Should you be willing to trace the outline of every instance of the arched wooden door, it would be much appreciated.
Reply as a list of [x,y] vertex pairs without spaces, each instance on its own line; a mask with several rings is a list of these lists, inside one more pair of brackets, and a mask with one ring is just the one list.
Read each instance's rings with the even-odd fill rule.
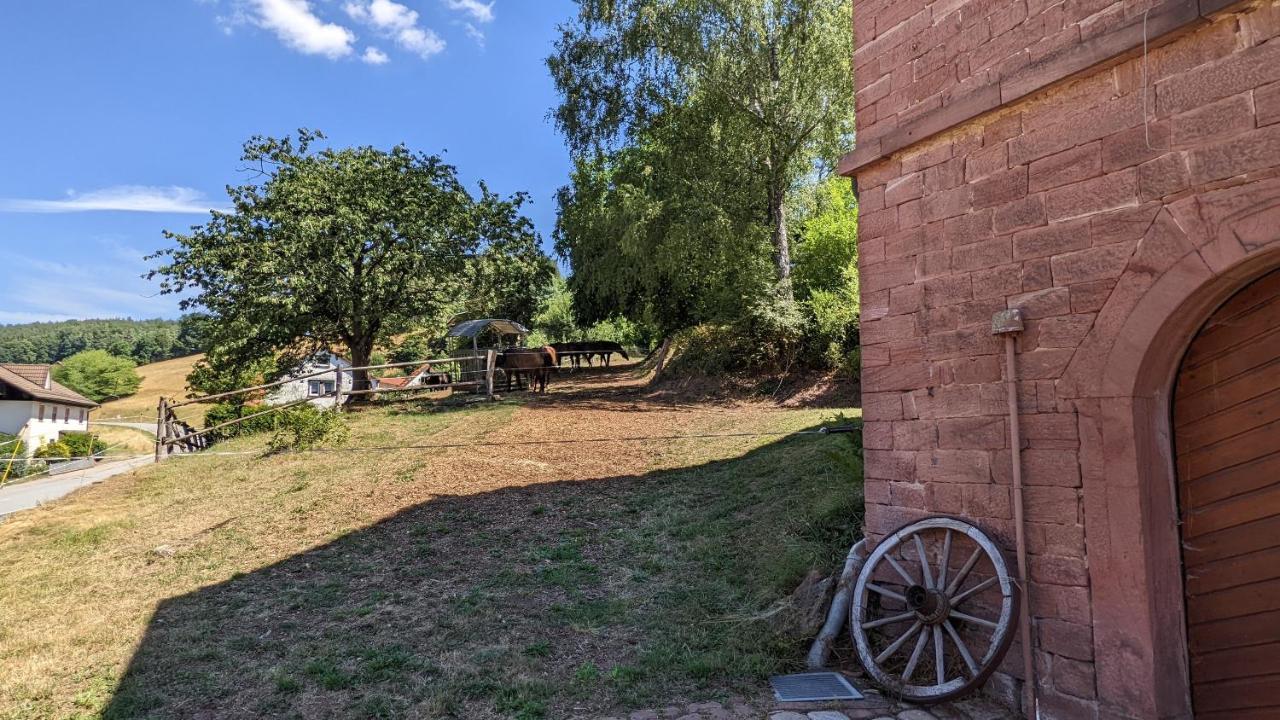
[[1192,702],[1197,718],[1280,718],[1280,273],[1279,269],[1251,283],[1224,303],[1197,333],[1182,363],[1175,388],[1173,411],[1182,538]]

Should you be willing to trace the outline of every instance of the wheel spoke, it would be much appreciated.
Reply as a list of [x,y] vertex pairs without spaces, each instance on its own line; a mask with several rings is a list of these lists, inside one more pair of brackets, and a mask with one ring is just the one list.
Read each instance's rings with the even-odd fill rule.
[[998,582],[999,578],[993,576],[970,588],[952,598],[951,603],[952,607],[957,606],[970,597],[975,594]]
[[891,644],[874,659],[877,664],[882,663],[896,652],[912,637],[923,627],[923,623],[917,620],[906,632]]
[[945,531],[945,535],[937,582],[936,586],[940,589],[947,587],[946,578],[948,571],[949,559],[952,540],[952,530],[948,527]]
[[947,632],[956,646],[972,676],[976,676],[979,672],[978,667],[968,647],[954,627],[949,619],[944,621],[944,625]]
[[921,632],[911,655],[901,677],[904,682],[910,682],[910,678],[914,672],[918,663],[924,647],[926,645],[930,635],[928,632]]
[[946,681],[946,676],[942,629],[935,624],[932,629],[933,641],[935,652],[935,665],[937,684],[942,686]]
[[932,572],[931,572],[924,544],[921,538],[921,534],[917,532],[913,537],[914,542],[917,552],[922,574],[924,587],[928,589],[933,589]]
[[962,620],[994,629],[998,627],[997,623],[953,610],[950,613],[951,616]]
[[914,618],[917,614],[913,611],[908,612],[862,623],[861,627],[864,629],[872,629]]
[[866,589],[886,597],[905,603],[905,596],[873,583],[868,582],[866,585]]
[[890,555],[886,553],[884,557],[889,563],[906,582],[908,586],[917,584],[916,583],[915,579]]
[[950,596],[953,594],[976,564],[983,552],[983,547],[977,546],[969,558],[949,584],[946,589],[946,595]]

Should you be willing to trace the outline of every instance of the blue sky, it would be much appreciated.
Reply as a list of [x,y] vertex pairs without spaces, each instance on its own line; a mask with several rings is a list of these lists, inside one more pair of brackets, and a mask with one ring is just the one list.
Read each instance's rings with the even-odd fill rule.
[[224,186],[245,180],[237,170],[241,143],[253,134],[284,134],[302,126],[321,129],[338,145],[406,143],[418,150],[443,153],[470,185],[483,178],[498,192],[530,191],[535,202],[527,209],[548,246],[555,219],[554,191],[568,179],[568,154],[546,115],[557,100],[543,61],[551,49],[556,25],[573,17],[571,0],[50,0],[0,3],[0,68],[4,69],[0,129],[0,323],[94,317],[177,317],[176,299],[157,295],[155,285],[139,277],[148,267],[142,256],[166,245],[160,231],[201,223],[205,209],[225,202]]

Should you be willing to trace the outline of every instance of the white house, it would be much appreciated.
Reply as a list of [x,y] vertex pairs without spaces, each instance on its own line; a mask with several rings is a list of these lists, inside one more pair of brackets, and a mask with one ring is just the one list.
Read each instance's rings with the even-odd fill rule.
[[[337,372],[352,367],[350,362],[330,352],[322,351],[314,355],[292,374],[292,379],[274,389],[266,398],[267,404],[274,405],[284,404],[311,397],[311,404],[321,407],[333,407],[336,402],[335,392],[341,375],[341,388],[344,393],[353,389],[353,377],[351,372]],[[332,371],[309,377],[305,377],[328,369]]]
[[40,446],[57,440],[61,433],[71,431],[85,432],[89,429],[89,412],[99,405],[51,379],[51,366],[42,364],[0,364],[0,432],[21,437],[30,454]]

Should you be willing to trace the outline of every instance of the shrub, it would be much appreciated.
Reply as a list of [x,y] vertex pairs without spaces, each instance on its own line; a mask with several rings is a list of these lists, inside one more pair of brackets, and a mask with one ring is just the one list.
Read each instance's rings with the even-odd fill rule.
[[13,435],[0,433],[0,478],[12,479],[26,476],[44,469],[45,464],[41,462],[33,462],[26,459],[27,449],[26,444]]
[[[268,413],[209,433],[210,441],[226,439],[276,430],[280,419],[280,413]],[[247,417],[270,409],[270,406],[264,405],[220,403],[210,408],[205,414],[205,426],[210,427],[237,418]]]
[[60,435],[59,441],[68,447],[71,457],[86,457],[99,454],[105,451],[109,446],[96,435],[85,432],[65,432]]
[[673,338],[671,373],[678,375],[689,374],[712,375],[741,372],[779,372],[804,363],[802,353],[811,324],[796,304],[768,301],[755,304],[737,321],[727,324],[702,324],[676,334]]
[[340,413],[335,410],[321,410],[309,404],[305,404],[282,413],[278,428],[267,445],[272,451],[295,450],[305,450],[323,446],[338,446],[344,444],[349,437],[349,429]]
[[71,457],[72,453],[71,448],[65,443],[60,440],[47,443],[38,448],[34,454],[34,457],[42,459],[65,459]]
[[806,355],[814,356],[810,363],[821,367],[835,368],[844,372],[856,380],[860,374],[859,320],[858,303],[843,291],[814,291],[807,305],[813,320],[807,340]]

